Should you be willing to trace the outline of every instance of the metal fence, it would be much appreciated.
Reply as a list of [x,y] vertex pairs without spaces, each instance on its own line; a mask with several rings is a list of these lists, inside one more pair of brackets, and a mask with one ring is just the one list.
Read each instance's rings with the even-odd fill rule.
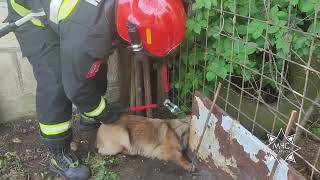
[[173,89],[171,95],[177,104],[186,112],[191,111],[192,94],[197,90],[209,97],[212,97],[219,81],[223,85],[218,98],[218,104],[235,119],[239,121],[248,129],[267,144],[267,134],[277,135],[280,129],[287,127],[289,118],[292,111],[297,111],[297,116],[292,127],[292,133],[296,134],[295,143],[302,148],[295,153],[296,163],[291,164],[306,177],[311,179],[320,178],[320,113],[319,109],[320,105],[320,1],[316,0],[207,0],[197,0],[188,4],[187,34],[185,42],[180,47],[179,52],[170,57],[170,84]]

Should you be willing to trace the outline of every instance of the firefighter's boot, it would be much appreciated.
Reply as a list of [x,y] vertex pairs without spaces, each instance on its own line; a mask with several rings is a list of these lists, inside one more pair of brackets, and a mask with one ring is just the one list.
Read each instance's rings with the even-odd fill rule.
[[72,139],[72,135],[70,132],[69,134],[65,136],[62,138],[50,138],[50,139],[43,137],[44,141],[45,144],[49,147],[51,154],[51,158],[49,164],[49,170],[62,176],[68,179],[75,180],[85,180],[90,178],[91,174],[90,170],[87,166],[81,165],[78,159],[74,153],[70,150],[70,143]]
[[73,152],[66,148],[65,149],[61,149],[53,151],[53,155],[50,161],[50,164],[49,169],[54,172],[60,175],[69,179],[74,179],[85,180],[89,178],[90,178],[91,174],[90,169],[86,166],[80,164],[78,159]]
[[80,141],[82,146],[86,146],[86,150],[87,149],[92,152],[95,152],[95,142],[97,131],[99,127],[101,124],[100,122],[88,117],[84,115],[81,115],[79,124],[80,124]]

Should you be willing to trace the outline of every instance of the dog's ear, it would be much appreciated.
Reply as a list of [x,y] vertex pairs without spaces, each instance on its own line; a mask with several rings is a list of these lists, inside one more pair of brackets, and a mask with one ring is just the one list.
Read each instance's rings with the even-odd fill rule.
[[190,120],[191,120],[191,116],[189,116],[191,115],[187,116],[184,118],[179,119],[175,119],[167,120],[167,121],[169,125],[172,129],[177,129],[181,127],[186,128],[190,127],[189,126]]
[[174,129],[178,128],[183,125],[186,124],[190,123],[184,118],[182,119],[171,119],[167,120],[168,123],[171,128]]
[[189,129],[189,124],[187,120],[186,119],[188,118],[183,118],[185,119],[176,119],[168,120],[168,124],[174,131],[182,145],[185,148],[188,141]]
[[188,115],[183,118],[182,119],[183,122],[185,122],[189,124],[191,120],[192,116],[190,115]]
[[184,149],[187,148],[189,139],[189,136],[190,132],[189,127],[188,127],[181,136],[181,140],[180,140]]

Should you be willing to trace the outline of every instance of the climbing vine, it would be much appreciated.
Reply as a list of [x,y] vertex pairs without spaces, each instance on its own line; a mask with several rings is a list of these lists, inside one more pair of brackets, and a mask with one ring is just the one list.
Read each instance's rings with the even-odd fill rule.
[[205,94],[209,94],[205,89],[211,89],[216,80],[229,78],[230,74],[246,82],[258,82],[262,74],[270,78],[263,78],[262,83],[262,87],[270,87],[277,88],[277,84],[281,83],[281,79],[287,75],[286,68],[286,60],[295,58],[306,59],[310,53],[315,53],[320,54],[319,40],[320,30],[320,15],[315,17],[316,12],[320,10],[320,3],[315,0],[236,0],[196,0],[192,2],[192,8],[188,13],[186,40],[180,53],[181,63],[171,62],[172,67],[179,69],[179,76],[175,76],[175,81],[171,84],[173,88],[179,91],[180,96],[184,97],[194,90],[203,90]]

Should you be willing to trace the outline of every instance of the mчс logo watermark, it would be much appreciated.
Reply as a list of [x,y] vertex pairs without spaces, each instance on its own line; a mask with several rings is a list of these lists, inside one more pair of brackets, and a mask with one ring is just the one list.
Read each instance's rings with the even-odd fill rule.
[[[286,161],[288,161],[295,162],[294,153],[295,152],[301,149],[301,148],[295,145],[294,142],[295,134],[289,136],[285,136],[285,135],[282,129],[281,128],[277,136],[274,136],[270,134],[268,134],[267,133],[269,142],[268,146],[279,156]],[[269,158],[272,159],[276,159],[278,158],[273,156],[275,155],[270,155]]]

